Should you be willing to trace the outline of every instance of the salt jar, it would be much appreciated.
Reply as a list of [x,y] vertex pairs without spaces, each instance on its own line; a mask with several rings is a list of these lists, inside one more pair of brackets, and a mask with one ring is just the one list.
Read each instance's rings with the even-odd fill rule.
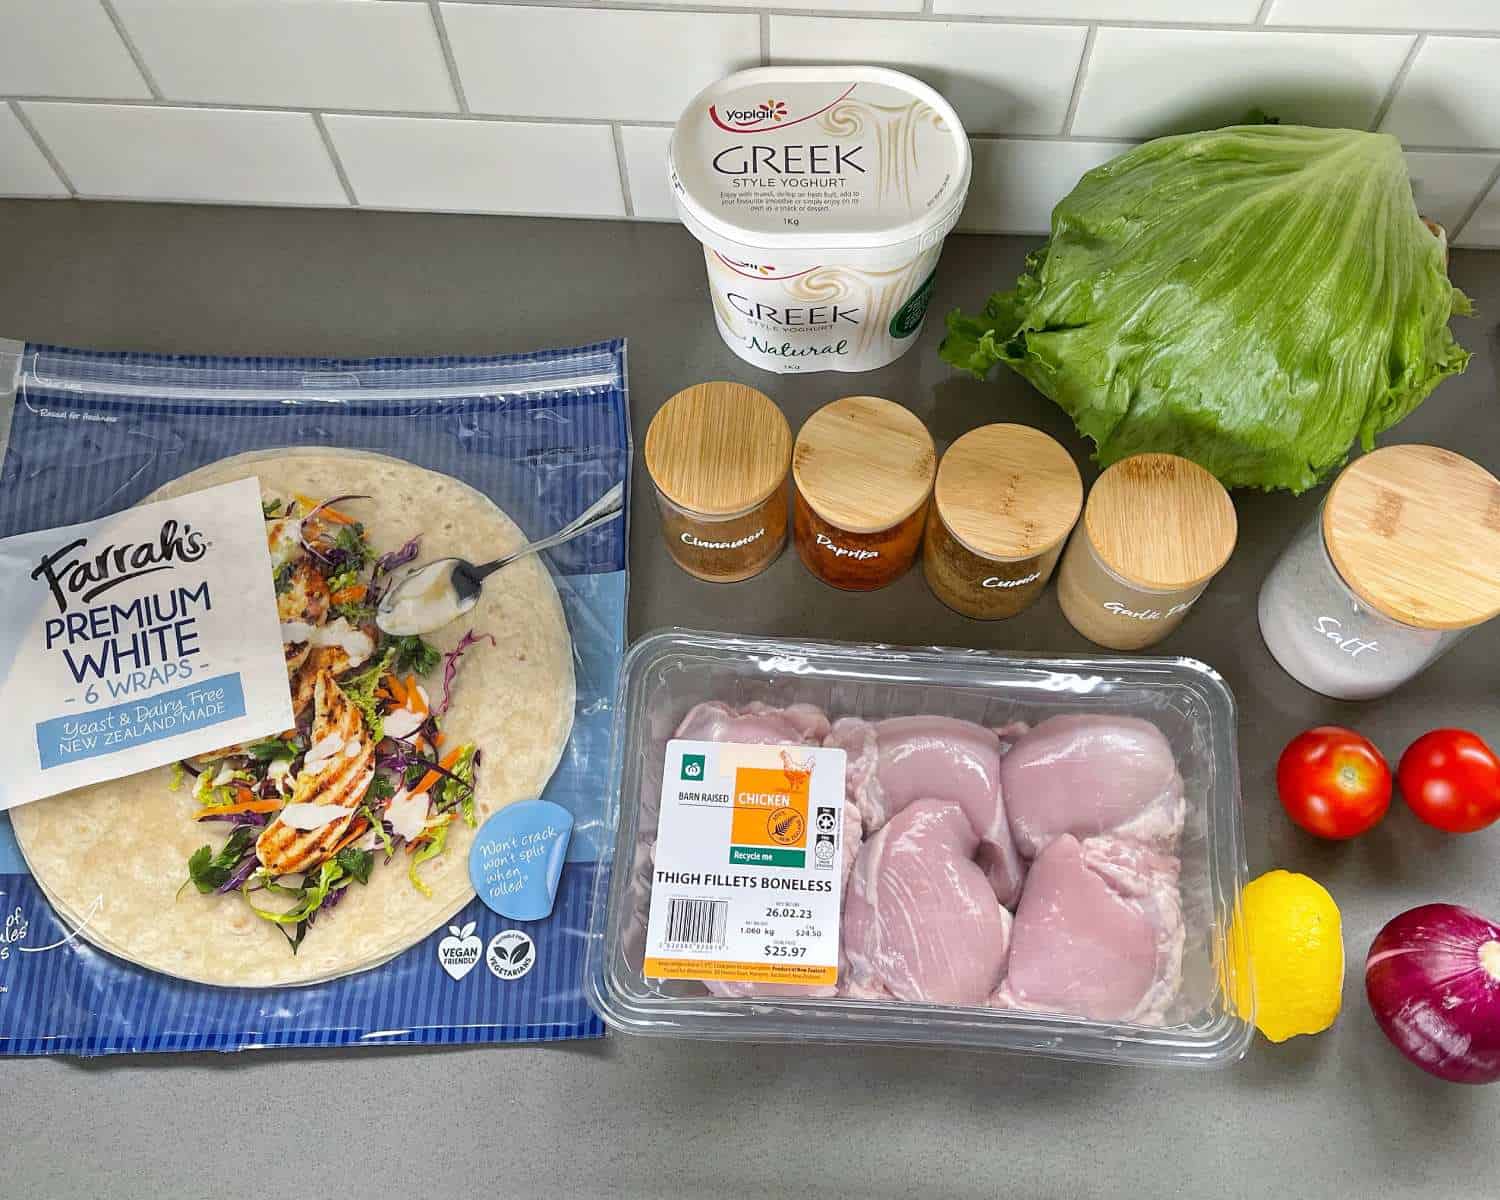
[[1207,470],[1179,456],[1152,452],[1125,459],[1107,468],[1092,487],[1081,521],[1068,546],[1059,571],[1059,599],[1063,612],[1074,628],[1095,643],[1117,650],[1137,650],[1158,642],[1176,628],[1232,554],[1237,538],[1237,516],[1227,491]]
[[1293,539],[1262,584],[1257,608],[1265,646],[1288,674],[1312,690],[1339,700],[1364,700],[1388,694],[1418,674],[1470,630],[1500,613],[1500,481],[1479,465],[1451,451],[1424,445],[1399,445],[1376,450],[1354,461],[1337,477],[1318,514]]
[[885,586],[907,571],[917,555],[937,465],[933,440],[921,420],[898,403],[871,396],[851,396],[829,403],[812,415],[797,436],[793,456],[794,502],[794,543],[802,561],[814,575],[833,586],[848,590],[871,590]]
[[682,570],[711,582],[734,582],[756,575],[774,561],[786,542],[788,523],[786,484],[792,449],[791,429],[778,406],[758,390],[735,383],[715,382],[692,386],[668,399],[650,423],[645,439],[644,460],[655,487],[668,552]]
[[1083,498],[1082,480],[1072,458],[1060,444],[1038,429],[1001,422],[970,431],[952,444],[939,464],[932,508],[929,516],[923,563],[928,584],[940,600],[962,614],[979,619],[1000,619],[1016,615],[1034,603],[1048,583],[1065,540],[1077,519]]

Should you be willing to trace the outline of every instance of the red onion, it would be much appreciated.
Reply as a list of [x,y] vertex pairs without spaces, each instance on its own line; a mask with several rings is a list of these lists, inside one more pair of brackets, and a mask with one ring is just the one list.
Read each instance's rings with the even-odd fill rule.
[[1366,962],[1366,993],[1376,1020],[1396,1047],[1413,1063],[1443,1080],[1479,1085],[1500,1080],[1500,926],[1465,908],[1439,902],[1412,909],[1391,920],[1373,941]]

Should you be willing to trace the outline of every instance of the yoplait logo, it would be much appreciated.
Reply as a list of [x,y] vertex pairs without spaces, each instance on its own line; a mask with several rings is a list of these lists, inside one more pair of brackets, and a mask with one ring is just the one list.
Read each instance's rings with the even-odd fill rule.
[[711,106],[709,111],[712,118],[719,127],[739,131],[758,128],[784,121],[789,115],[788,105],[782,100],[770,99],[759,104],[745,108],[729,108],[720,113],[716,106]]

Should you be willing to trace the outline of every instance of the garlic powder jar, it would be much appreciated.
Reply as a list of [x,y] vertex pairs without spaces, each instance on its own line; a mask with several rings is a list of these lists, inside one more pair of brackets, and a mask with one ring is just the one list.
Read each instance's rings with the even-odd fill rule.
[[1229,493],[1210,472],[1183,457],[1163,453],[1143,453],[1116,462],[1102,473],[1089,493],[1081,520],[1068,545],[1058,572],[1058,600],[1065,616],[1077,631],[1097,644],[1116,650],[1135,651],[1157,643],[1177,628],[1230,557],[1237,541],[1237,518]]
[[690,103],[674,130],[668,162],[678,216],[704,247],[714,319],[729,348],[751,364],[778,373],[870,370],[888,364],[910,348],[923,324],[944,239],[959,219],[971,174],[970,146],[955,111],[933,89],[909,76],[880,67],[759,68],[735,74],[705,90]]

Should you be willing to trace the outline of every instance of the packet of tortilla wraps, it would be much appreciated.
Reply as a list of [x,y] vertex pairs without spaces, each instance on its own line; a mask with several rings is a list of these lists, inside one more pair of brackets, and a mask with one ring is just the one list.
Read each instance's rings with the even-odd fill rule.
[[[602,1035],[581,987],[588,900],[605,859],[603,778],[625,617],[628,532],[624,516],[491,576],[473,607],[430,634],[395,636],[374,620],[381,600],[408,570],[448,555],[484,563],[565,526],[613,487],[628,484],[631,455],[623,342],[482,359],[241,359],[96,352],[0,341],[0,537],[94,520],[139,505],[253,477],[259,488],[295,723],[271,737],[225,746],[155,769],[24,804],[0,816],[0,1054],[79,1054],[311,1045],[541,1041]],[[522,873],[535,852],[504,857],[517,838],[490,834],[530,803],[549,814],[550,858],[542,905],[509,910],[470,861]]]

